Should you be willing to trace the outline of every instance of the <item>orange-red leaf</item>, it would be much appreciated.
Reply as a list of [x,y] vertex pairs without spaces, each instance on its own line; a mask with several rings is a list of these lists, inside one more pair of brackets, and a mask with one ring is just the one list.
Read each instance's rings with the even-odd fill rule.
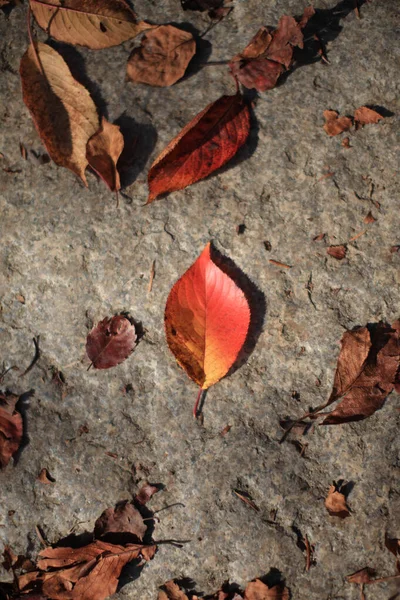
[[182,189],[206,177],[222,166],[231,159],[245,142],[249,134],[250,128],[250,116],[249,109],[240,93],[230,96],[225,95],[209,105],[192,120],[168,145],[151,166],[148,177],[149,191],[148,204],[165,193]]
[[104,181],[111,191],[118,191],[120,188],[120,179],[116,165],[124,146],[124,139],[119,126],[109,123],[103,116],[100,129],[89,139],[87,144],[86,155],[89,165]]
[[234,363],[245,341],[250,322],[250,308],[244,293],[229,276],[222,271],[211,259],[210,242],[196,261],[172,288],[167,301],[165,312],[165,325],[168,345],[179,363],[187,373],[202,389],[206,389],[225,376]]

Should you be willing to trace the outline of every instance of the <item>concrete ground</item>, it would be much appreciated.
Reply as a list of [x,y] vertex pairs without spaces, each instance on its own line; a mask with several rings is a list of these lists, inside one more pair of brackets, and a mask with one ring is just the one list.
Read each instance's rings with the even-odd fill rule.
[[[361,20],[353,12],[354,1],[316,0],[330,64],[312,60],[313,50],[279,87],[256,98],[251,138],[229,169],[146,207],[146,173],[151,162],[177,132],[210,101],[234,90],[226,66],[192,68],[193,74],[171,88],[157,89],[124,82],[125,65],[134,41],[105,51],[61,48],[73,70],[86,83],[103,113],[121,124],[127,143],[122,176],[126,186],[118,206],[102,182],[88,174],[89,189],[85,189],[71,172],[36,158],[44,151],[21,96],[18,63],[27,46],[26,4],[0,12],[0,241],[0,360],[21,368],[8,374],[1,385],[17,393],[36,391],[25,405],[28,444],[0,475],[0,548],[9,543],[15,552],[35,556],[41,545],[34,529],[39,525],[51,543],[73,531],[91,530],[102,510],[132,496],[144,479],[166,486],[151,502],[160,519],[155,531],[156,540],[186,540],[181,548],[164,543],[138,580],[125,584],[114,598],[153,600],[159,585],[173,577],[192,577],[199,592],[212,593],[227,579],[239,584],[278,569],[296,600],[348,600],[360,597],[358,589],[346,583],[345,576],[369,564],[382,576],[394,574],[394,557],[384,548],[385,533],[400,538],[399,425],[398,396],[393,392],[383,409],[367,420],[353,424],[315,429],[306,439],[308,446],[303,458],[292,443],[279,444],[281,417],[298,415],[322,402],[331,390],[341,336],[346,329],[383,320],[391,322],[400,316],[400,252],[390,250],[399,243],[399,3],[395,0],[360,2]],[[190,414],[197,391],[168,350],[163,329],[163,309],[172,284],[191,265],[209,240],[240,267],[266,297],[265,321],[253,353],[239,370],[213,387],[205,400],[203,425]],[[226,60],[241,50],[261,25],[276,25],[282,14],[300,15],[306,0],[236,1],[233,12],[205,35],[197,62]],[[94,322],[120,311],[128,311],[147,331],[132,357],[109,371],[86,370],[85,339]],[[323,110],[332,109],[348,115],[364,104],[384,107],[388,116],[380,123],[350,134],[350,150],[341,145],[342,136],[330,139],[323,130]],[[202,33],[210,22],[205,13],[183,12],[179,0],[139,0],[134,6],[140,16],[156,22],[190,23]],[[342,521],[327,514],[323,500],[332,481],[341,479],[354,484],[348,499],[352,517]],[[367,600],[395,598],[394,582],[368,587]],[[297,544],[300,533],[315,545],[315,563],[306,573],[304,552]],[[31,338],[40,335],[41,358],[27,376],[19,377],[35,352]],[[346,258],[339,262],[325,253],[328,244],[349,244]],[[233,488],[249,493],[260,510],[256,512],[233,494]],[[45,466],[57,482],[45,486],[35,478]],[[52,377],[54,370],[63,372],[67,387],[61,390]],[[153,291],[147,292],[152,261],[156,260]],[[26,161],[20,156],[19,142],[34,152]],[[289,270],[272,264],[270,259],[291,265]],[[0,581],[11,577],[0,566]],[[363,222],[370,210],[376,222]],[[224,437],[219,434],[226,425],[233,426]]]

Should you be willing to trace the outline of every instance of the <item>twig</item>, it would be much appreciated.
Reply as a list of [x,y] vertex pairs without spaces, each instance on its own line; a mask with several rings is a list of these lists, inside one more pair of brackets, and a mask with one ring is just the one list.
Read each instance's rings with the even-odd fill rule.
[[41,355],[39,344],[40,336],[38,335],[39,336],[33,338],[33,340],[35,347],[35,353],[33,358],[30,364],[27,368],[20,376],[21,377],[25,376],[26,374],[30,372],[36,363],[39,359]]
[[286,264],[279,261],[277,261],[273,259],[269,259],[269,263],[279,267],[288,269],[292,268],[291,265]]
[[245,503],[249,505],[251,508],[257,512],[259,512],[260,509],[259,508],[254,502],[243,493],[238,491],[234,489],[232,490],[235,495]]
[[149,294],[152,290],[153,282],[155,274],[155,265],[156,261],[154,260],[153,260],[150,272],[150,275],[148,288],[148,292]]
[[367,230],[365,230],[361,232],[352,237],[349,241],[350,242],[354,241],[366,233]]
[[306,556],[306,571],[307,573],[310,569],[311,563],[311,547],[307,535],[305,535],[304,542],[305,540]]

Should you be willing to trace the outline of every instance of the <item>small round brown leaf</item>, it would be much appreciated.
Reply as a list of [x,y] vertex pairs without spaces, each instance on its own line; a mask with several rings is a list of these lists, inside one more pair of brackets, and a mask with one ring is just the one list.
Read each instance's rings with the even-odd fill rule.
[[135,328],[127,318],[121,315],[118,315],[111,318],[105,318],[87,335],[86,352],[95,369],[106,369],[117,365],[124,361],[134,349],[137,337],[135,332]]

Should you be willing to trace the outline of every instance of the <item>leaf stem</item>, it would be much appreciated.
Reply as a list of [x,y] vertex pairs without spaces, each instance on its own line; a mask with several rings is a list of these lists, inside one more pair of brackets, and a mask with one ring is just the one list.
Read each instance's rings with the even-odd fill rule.
[[198,410],[202,395],[203,391],[202,387],[201,389],[200,387],[199,390],[194,407],[193,411],[193,415],[195,419],[197,418],[198,414]]

